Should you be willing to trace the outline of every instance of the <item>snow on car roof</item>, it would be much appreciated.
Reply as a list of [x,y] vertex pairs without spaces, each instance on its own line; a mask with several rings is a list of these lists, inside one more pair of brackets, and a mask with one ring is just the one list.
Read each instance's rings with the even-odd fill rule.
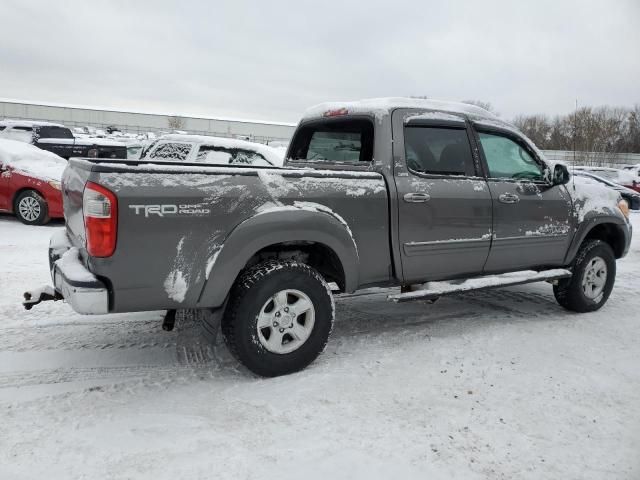
[[499,119],[494,114],[480,107],[473,105],[464,103],[438,100],[409,98],[401,97],[390,97],[386,98],[379,98],[365,99],[357,101],[331,102],[322,103],[311,107],[304,112],[303,119],[308,119],[326,116],[328,112],[339,112],[344,109],[347,112],[342,114],[374,114],[376,118],[389,113],[393,110],[399,108],[412,108],[472,115],[478,118],[482,118],[494,120]]
[[0,126],[21,126],[25,127],[42,126],[49,126],[64,127],[64,125],[57,123],[42,121],[17,120],[10,119],[5,119],[0,121]]
[[26,175],[46,181],[51,180],[60,181],[67,162],[59,156],[26,143],[13,140],[4,139],[0,139],[0,163]]
[[158,140],[167,140],[212,145],[224,148],[232,148],[248,150],[258,153],[265,157],[267,161],[276,166],[282,166],[283,162],[283,153],[279,150],[259,143],[230,138],[198,135],[180,134],[167,134],[160,137]]

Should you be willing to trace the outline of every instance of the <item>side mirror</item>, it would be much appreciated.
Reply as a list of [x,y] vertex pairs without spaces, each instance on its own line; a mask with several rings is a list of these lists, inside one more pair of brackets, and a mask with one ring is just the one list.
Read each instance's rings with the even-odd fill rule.
[[555,186],[558,185],[563,185],[567,184],[570,180],[570,174],[568,168],[563,164],[556,164],[553,169],[553,172],[551,180],[551,184]]

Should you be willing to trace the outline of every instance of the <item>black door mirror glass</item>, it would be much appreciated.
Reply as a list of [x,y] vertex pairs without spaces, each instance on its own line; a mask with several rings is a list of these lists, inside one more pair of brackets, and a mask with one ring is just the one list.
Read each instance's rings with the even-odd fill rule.
[[556,164],[553,168],[552,185],[564,185],[568,183],[570,179],[570,174],[567,167],[563,164]]

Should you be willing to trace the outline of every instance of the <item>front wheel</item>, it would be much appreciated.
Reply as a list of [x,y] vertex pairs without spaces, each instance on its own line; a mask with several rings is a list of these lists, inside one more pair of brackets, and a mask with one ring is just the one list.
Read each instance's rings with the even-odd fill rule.
[[49,221],[48,212],[48,207],[45,199],[37,192],[33,190],[27,190],[20,193],[15,199],[14,210],[15,214],[20,221],[29,225],[43,225]]
[[573,265],[573,274],[571,278],[559,281],[553,288],[555,297],[559,304],[569,310],[579,312],[589,312],[598,310],[605,304],[611,293],[615,282],[616,268],[615,256],[610,246],[601,240],[588,240],[580,247]]
[[317,271],[307,265],[294,261],[280,261],[270,260],[250,268],[242,274],[234,286],[222,325],[222,331],[233,355],[250,370],[258,375],[272,377],[299,371],[315,360],[325,347],[332,329],[335,314],[333,297],[327,283]]

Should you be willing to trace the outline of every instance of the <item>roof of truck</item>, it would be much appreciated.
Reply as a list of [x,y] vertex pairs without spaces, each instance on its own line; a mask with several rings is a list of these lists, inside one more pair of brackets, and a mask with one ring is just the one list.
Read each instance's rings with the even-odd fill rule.
[[388,114],[393,110],[399,108],[406,108],[421,109],[459,115],[470,116],[478,120],[489,120],[507,124],[490,112],[480,107],[470,104],[438,100],[397,97],[390,97],[386,98],[375,98],[356,101],[334,102],[321,103],[307,109],[303,115],[303,119],[307,119],[328,116],[335,116],[353,114],[373,114],[377,117],[383,115]]

